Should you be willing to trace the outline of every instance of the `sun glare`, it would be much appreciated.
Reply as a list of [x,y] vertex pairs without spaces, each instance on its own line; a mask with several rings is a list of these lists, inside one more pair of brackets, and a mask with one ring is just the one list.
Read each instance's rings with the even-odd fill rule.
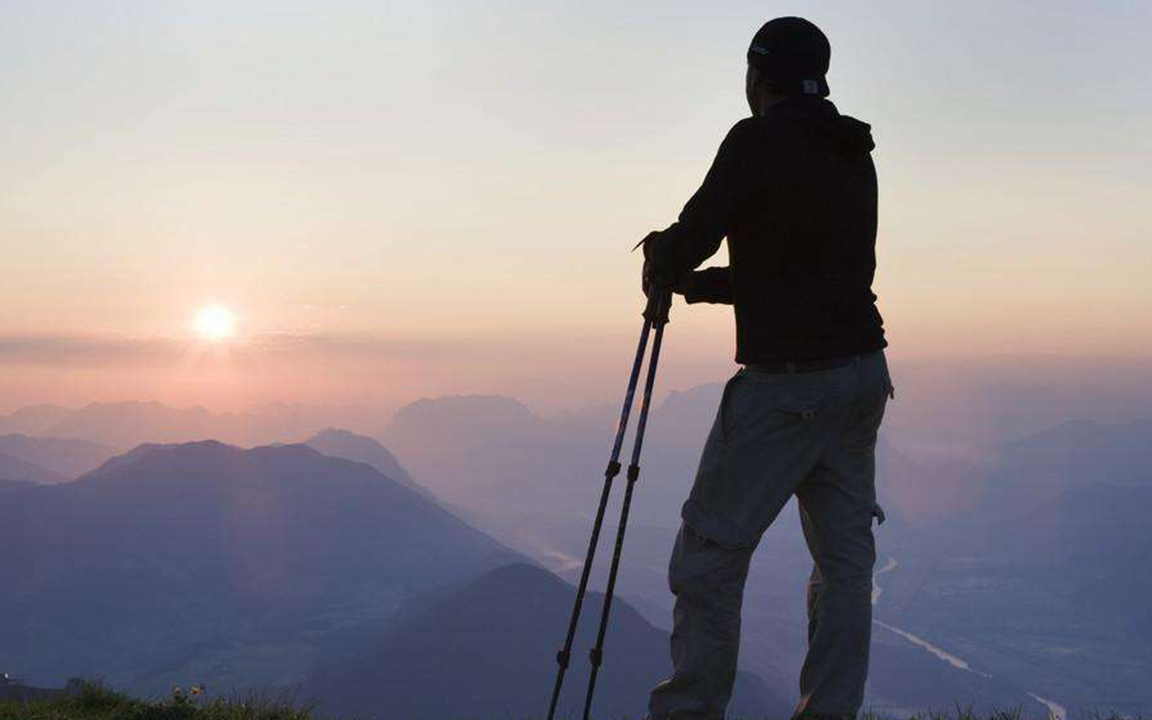
[[195,332],[203,339],[215,342],[224,340],[234,335],[236,320],[235,315],[227,308],[217,305],[210,305],[202,308],[197,312],[194,323]]

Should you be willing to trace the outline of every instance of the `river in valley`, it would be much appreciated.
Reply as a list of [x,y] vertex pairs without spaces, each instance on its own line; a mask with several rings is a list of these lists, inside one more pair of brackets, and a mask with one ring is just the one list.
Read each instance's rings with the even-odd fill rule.
[[[974,669],[969,662],[941,648],[914,634],[874,618],[873,623],[877,626],[898,636],[906,641],[947,662],[957,669],[991,679],[990,674]],[[1060,704],[1031,692],[1026,691],[1029,696],[1047,708],[1050,720],[1067,720],[1068,714],[1066,708]],[[873,579],[872,604],[876,605],[883,591],[877,581],[878,576],[895,570],[899,563],[895,558],[889,558],[883,567],[875,571]]]

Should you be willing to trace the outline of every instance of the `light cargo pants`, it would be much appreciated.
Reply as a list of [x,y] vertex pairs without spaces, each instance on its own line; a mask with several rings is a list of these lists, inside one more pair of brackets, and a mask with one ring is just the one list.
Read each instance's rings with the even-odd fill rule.
[[669,570],[670,587],[676,597],[671,642],[673,675],[652,690],[649,708],[651,718],[678,720],[718,720],[724,716],[736,674],[743,592],[751,556],[761,536],[793,495],[797,496],[803,530],[814,564],[808,586],[808,650],[800,678],[800,700],[795,716],[854,716],[862,704],[870,646],[872,574],[876,555],[871,522],[881,515],[876,500],[874,477],[877,433],[892,387],[884,354],[878,352],[857,358],[853,364],[828,371],[790,374],[740,370],[726,385],[715,422],[706,443],[691,494],[682,511],[683,524],[674,547]]

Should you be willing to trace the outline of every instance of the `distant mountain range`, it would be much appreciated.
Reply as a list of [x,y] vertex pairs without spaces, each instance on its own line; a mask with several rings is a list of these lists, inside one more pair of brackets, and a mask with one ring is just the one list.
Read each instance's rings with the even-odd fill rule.
[[71,483],[4,490],[0,509],[0,543],[5,555],[0,571],[0,664],[39,684],[57,684],[72,676],[101,677],[140,691],[154,692],[193,678],[223,687],[269,686],[300,676],[319,637],[332,630],[391,612],[407,598],[440,585],[461,582],[520,557],[490,537],[466,525],[433,502],[365,464],[329,457],[303,445],[241,449],[207,441],[178,445],[143,445]]
[[0,434],[19,434],[40,435],[74,411],[64,407],[48,404],[43,404],[21,408],[7,415],[0,414]]
[[[0,455],[18,459],[35,467],[39,472],[37,476],[22,478],[43,483],[52,483],[74,478],[95,468],[119,452],[113,448],[84,440],[54,437],[37,437],[14,433],[0,436]],[[4,469],[0,469],[0,477],[5,475]]]
[[325,428],[339,426],[355,431],[369,432],[382,425],[387,416],[374,409],[362,406],[336,406],[275,403],[251,407],[241,412],[214,412],[202,407],[175,408],[158,402],[96,402],[78,409],[46,405],[23,408],[9,415],[0,415],[0,434],[14,433],[42,437],[75,438],[122,450],[144,443],[176,443],[212,439],[243,446],[264,445],[307,437]]
[[[341,647],[328,653],[349,659],[323,662],[299,690],[303,700],[319,700],[319,710],[345,716],[403,718],[407,720],[518,718],[540,717],[546,710],[556,669],[553,659],[562,640],[575,588],[536,566],[518,564],[498,568],[461,588],[418,599],[387,620],[357,626],[343,633]],[[626,601],[615,602],[593,709],[595,718],[640,717],[646,711],[648,690],[670,672],[667,633],[650,625]],[[579,717],[590,668],[586,653],[591,646],[603,597],[593,593],[587,600],[558,717]],[[791,705],[774,695],[756,677],[740,673],[730,711],[734,717],[787,717]]]

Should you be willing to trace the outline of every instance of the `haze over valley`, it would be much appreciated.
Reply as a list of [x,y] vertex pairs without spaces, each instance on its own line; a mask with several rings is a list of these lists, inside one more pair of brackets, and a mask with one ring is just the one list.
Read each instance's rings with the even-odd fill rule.
[[[475,675],[474,706],[529,714],[546,699],[547,679],[582,556],[615,409],[608,404],[544,415],[504,395],[460,395],[419,399],[394,411],[279,403],[227,414],[150,402],[101,403],[77,408],[35,406],[0,415],[0,542],[10,555],[1,574],[0,666],[34,684],[57,687],[72,676],[97,676],[135,693],[154,694],[193,680],[232,690],[293,688],[336,712],[361,712],[388,695],[414,719],[467,710],[427,688],[472,674],[483,655],[499,659],[491,673]],[[924,367],[899,386],[878,451],[878,491],[888,519],[879,529],[873,663],[867,703],[878,712],[896,714],[959,703],[984,710],[1015,705],[1034,713],[1105,709],[1139,715],[1152,705],[1141,681],[1152,669],[1146,638],[1151,631],[1145,518],[1152,512],[1152,419],[1142,367],[1133,368],[1128,403],[1120,403],[1118,378],[1081,377],[1030,410],[1025,398],[1044,382],[1042,372],[1022,382],[1009,372],[982,387],[992,362],[968,377],[967,427],[943,425],[934,436],[950,443],[922,446],[924,417],[941,423],[937,400],[918,390]],[[668,671],[665,643],[671,604],[664,574],[679,510],[721,389],[718,382],[663,392],[654,411],[625,556],[607,668],[619,664],[637,682],[605,686],[602,711],[634,712],[645,688]],[[759,548],[748,589],[739,701],[752,712],[787,713],[803,648],[803,582],[810,564],[793,509],[788,508]],[[452,666],[436,661],[437,643],[477,649]],[[425,672],[415,661],[372,675],[419,645],[431,664]],[[1002,428],[1001,442],[987,442],[987,426]]]

